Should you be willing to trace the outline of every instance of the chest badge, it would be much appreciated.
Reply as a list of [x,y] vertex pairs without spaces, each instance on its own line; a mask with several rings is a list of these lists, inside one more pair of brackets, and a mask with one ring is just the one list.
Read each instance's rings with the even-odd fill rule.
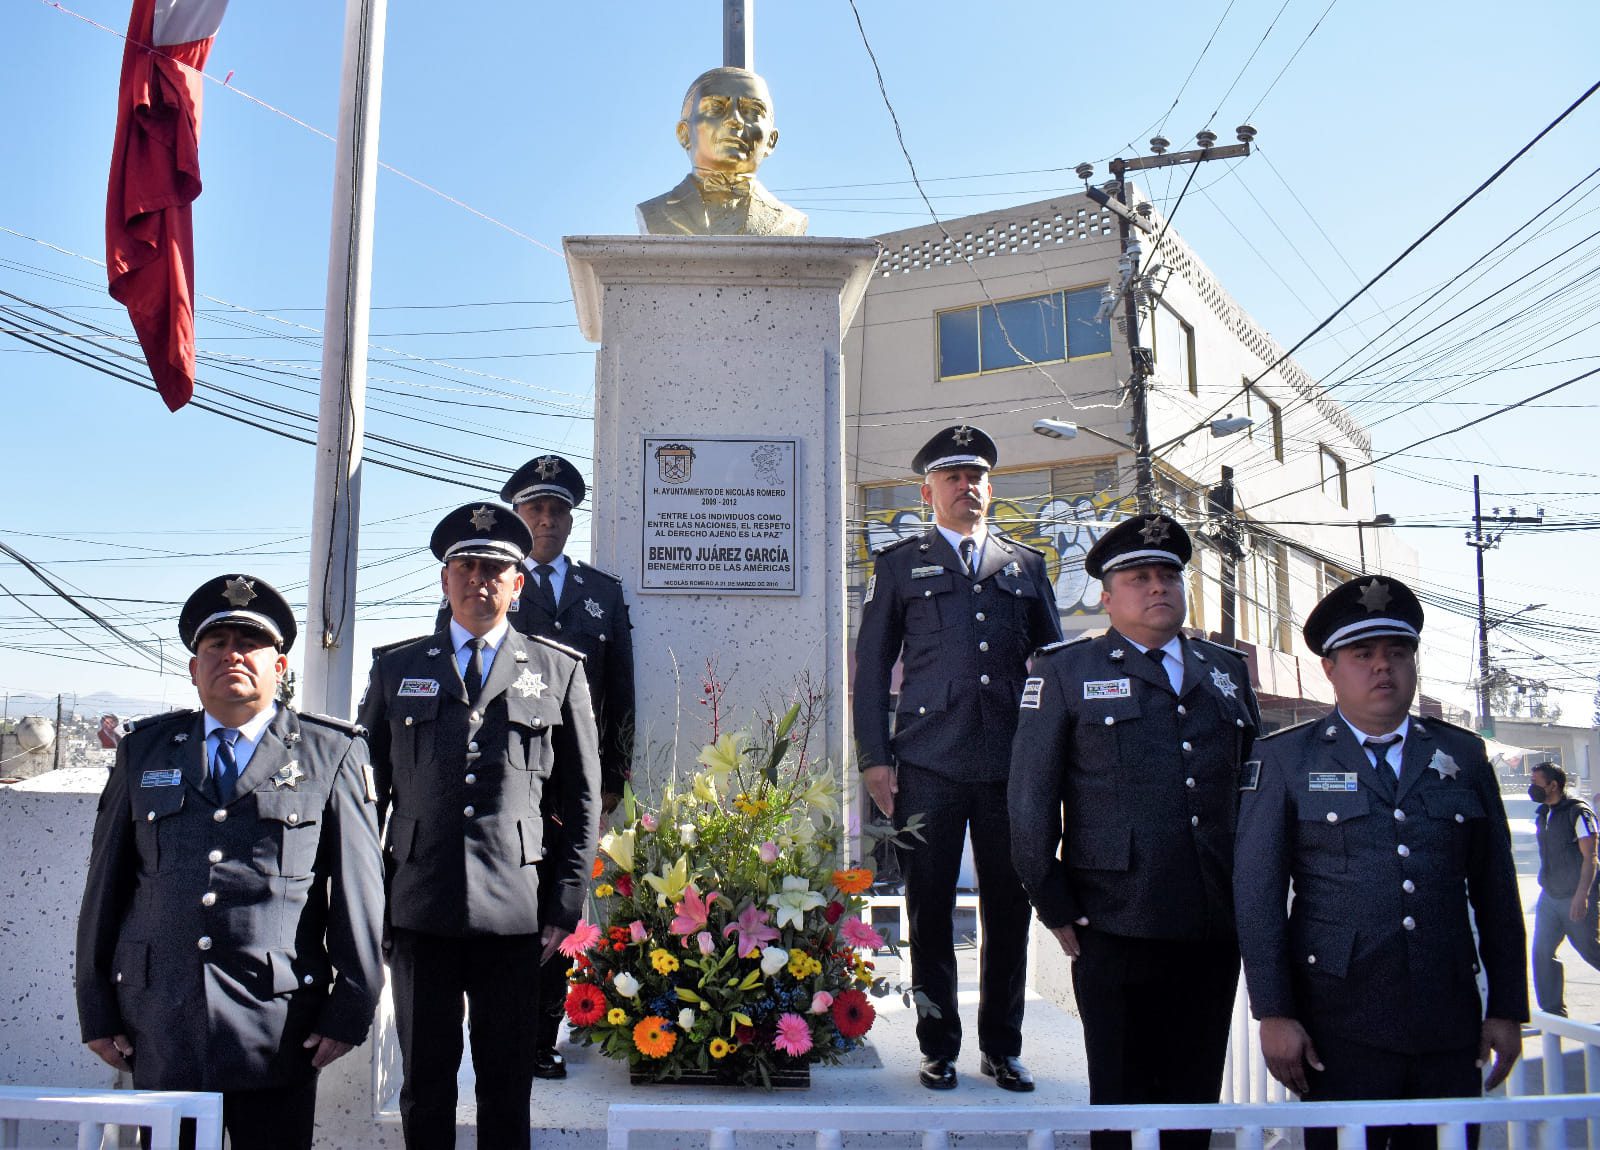
[[584,580],[580,573],[575,570],[569,569],[569,575],[577,584],[582,585],[584,584]]
[[591,598],[586,598],[584,602],[584,607],[588,614],[597,619],[602,618],[605,614],[604,610],[596,601]]
[[1014,560],[1003,567],[1003,573],[1012,577],[1019,577],[1021,573],[1020,563]]
[[425,652],[428,657],[436,657],[441,654],[441,649],[437,647],[432,647]]
[[278,788],[287,787],[294,789],[299,781],[305,777],[305,773],[297,761],[291,761],[276,772],[272,779],[274,786]]
[[511,685],[511,689],[523,697],[540,698],[547,688],[540,672],[531,672],[524,668],[519,676]]
[[1083,699],[1090,700],[1124,698],[1131,697],[1131,683],[1128,678],[1110,680],[1086,681],[1083,685]]
[[175,744],[181,744],[187,742],[189,737],[186,732],[179,732],[174,734],[171,741]]
[[1213,670],[1210,675],[1216,689],[1224,696],[1231,699],[1237,697],[1238,685],[1234,683],[1228,673],[1220,670]]
[[1109,652],[1108,656],[1111,661],[1120,663],[1124,660],[1125,656],[1124,650],[1120,648],[1116,648]]
[[1428,768],[1437,772],[1442,779],[1446,778],[1454,779],[1458,776],[1460,768],[1450,755],[1441,750],[1436,750],[1428,764]]

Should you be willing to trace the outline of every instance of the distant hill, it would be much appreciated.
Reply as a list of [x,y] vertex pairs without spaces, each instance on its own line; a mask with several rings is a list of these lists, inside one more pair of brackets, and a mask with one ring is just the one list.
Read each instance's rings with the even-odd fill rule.
[[[193,705],[193,696],[177,697],[177,692],[169,693],[169,701],[164,707],[159,699],[123,695],[111,692],[96,692],[88,694],[67,695],[62,698],[63,714],[96,720],[101,714],[112,713],[124,720],[160,712],[164,710]],[[13,691],[4,693],[4,713],[13,720],[28,715],[38,715],[54,720],[57,703],[56,696]]]

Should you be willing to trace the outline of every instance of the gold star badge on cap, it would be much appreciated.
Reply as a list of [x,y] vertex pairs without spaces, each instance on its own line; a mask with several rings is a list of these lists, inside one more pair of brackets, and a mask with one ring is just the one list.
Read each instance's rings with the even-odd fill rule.
[[973,429],[964,424],[952,430],[952,439],[955,444],[964,447],[970,445],[974,434]]
[[535,461],[535,466],[537,474],[540,479],[548,479],[555,475],[560,469],[560,463],[556,456],[546,455]]
[[1368,584],[1362,586],[1359,598],[1362,605],[1369,614],[1383,611],[1387,608],[1393,597],[1387,586],[1374,577]]
[[238,576],[227,581],[223,596],[232,607],[243,608],[251,601],[257,597],[252,581],[242,576]]
[[1158,544],[1165,541],[1169,532],[1168,524],[1157,518],[1148,518],[1140,533],[1144,541],[1148,544]]
[[480,506],[471,513],[470,520],[474,530],[486,531],[491,529],[496,521],[496,516],[493,510],[485,506]]

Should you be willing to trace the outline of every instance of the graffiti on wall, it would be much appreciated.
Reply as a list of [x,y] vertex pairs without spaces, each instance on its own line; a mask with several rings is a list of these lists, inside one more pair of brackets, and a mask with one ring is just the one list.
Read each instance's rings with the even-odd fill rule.
[[[1052,574],[1058,606],[1064,615],[1099,613],[1101,584],[1084,572],[1084,558],[1100,536],[1133,510],[1132,498],[1103,491],[1091,495],[1045,496],[1034,499],[996,499],[991,506],[990,521],[1002,532],[1042,551]],[[869,570],[872,552],[898,539],[921,534],[929,526],[922,507],[918,506],[867,511],[863,530],[855,535],[856,567],[861,571]]]

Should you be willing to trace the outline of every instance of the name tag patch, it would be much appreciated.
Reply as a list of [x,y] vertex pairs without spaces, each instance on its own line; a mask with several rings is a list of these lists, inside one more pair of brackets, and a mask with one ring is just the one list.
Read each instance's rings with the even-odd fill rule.
[[1260,780],[1261,760],[1249,760],[1242,765],[1239,780],[1239,791],[1254,791],[1258,789]]
[[934,565],[912,568],[911,575],[912,580],[937,576],[943,574],[945,570],[942,566]]
[[1308,778],[1308,789],[1312,792],[1352,792],[1358,790],[1358,775],[1354,772],[1310,772]]
[[1044,681],[1042,677],[1031,677],[1026,679],[1019,706],[1026,709],[1040,709],[1041,698]]
[[1083,684],[1083,699],[1088,700],[1123,698],[1131,697],[1131,684],[1128,678],[1110,680],[1088,681]]
[[140,787],[161,787],[182,785],[182,772],[177,769],[144,771],[141,776]]
[[439,692],[439,682],[433,679],[411,678],[402,679],[396,696],[400,698],[413,697],[430,697],[437,696]]

